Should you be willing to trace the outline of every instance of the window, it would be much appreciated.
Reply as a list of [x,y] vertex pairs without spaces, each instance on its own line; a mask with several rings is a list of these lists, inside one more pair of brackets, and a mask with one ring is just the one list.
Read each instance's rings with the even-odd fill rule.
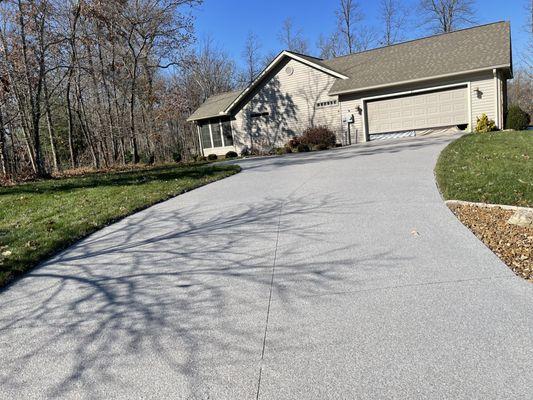
[[219,121],[217,121],[211,123],[211,130],[213,142],[213,147],[221,147],[223,146],[222,141],[221,130]]
[[316,105],[317,108],[321,108],[333,106],[337,105],[337,100],[331,100],[329,101],[317,102]]
[[210,148],[212,147],[210,131],[209,126],[209,124],[204,124],[200,126],[200,132],[201,142],[202,148]]
[[250,115],[251,118],[254,118],[265,117],[269,115],[269,112],[252,112]]
[[233,146],[233,137],[232,132],[231,121],[227,120],[228,121],[222,121],[221,126],[222,124],[222,131],[224,139],[224,142],[225,146]]

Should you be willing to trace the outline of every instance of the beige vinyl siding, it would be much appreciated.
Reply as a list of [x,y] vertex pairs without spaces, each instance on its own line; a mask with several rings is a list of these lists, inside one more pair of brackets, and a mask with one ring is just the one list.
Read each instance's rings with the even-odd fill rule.
[[[408,85],[398,86],[376,90],[339,96],[342,119],[354,115],[354,123],[352,127],[352,143],[354,140],[354,132],[356,128],[359,133],[359,137],[360,141],[365,140],[364,131],[365,115],[357,113],[357,106],[363,107],[362,99],[371,97],[388,95],[415,90],[420,90],[429,89],[435,87],[459,84],[466,84],[470,86],[470,91],[469,95],[471,103],[469,104],[471,113],[470,118],[474,126],[477,119],[475,118],[485,112],[490,119],[496,120],[496,111],[497,107],[496,88],[494,77],[492,71],[481,72],[483,73],[467,74],[455,77]],[[480,97],[476,94],[475,88],[480,88],[481,93]],[[343,124],[344,131],[346,131],[346,124]]]
[[[491,71],[486,76],[471,80],[472,111],[472,122],[474,127],[476,123],[476,118],[480,116],[484,113],[492,120],[496,121],[496,90],[495,81]],[[480,89],[481,95],[479,96],[476,91],[476,87]]]
[[[341,128],[339,104],[322,107],[317,107],[317,103],[337,100],[337,97],[328,96],[328,93],[336,78],[293,59],[281,63],[252,95],[245,99],[234,121],[235,145],[239,147],[246,146],[251,147],[251,141],[253,137],[253,147],[265,150],[282,146],[292,137],[301,134],[309,126],[326,125],[336,133],[340,133]],[[267,117],[249,118],[252,112],[269,112]],[[287,73],[287,67],[292,69],[292,75]]]

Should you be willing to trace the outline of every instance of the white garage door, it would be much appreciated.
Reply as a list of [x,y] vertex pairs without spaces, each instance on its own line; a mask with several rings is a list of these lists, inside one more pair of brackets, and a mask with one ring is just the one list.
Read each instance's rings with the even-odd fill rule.
[[367,102],[368,125],[370,134],[396,132],[459,125],[468,123],[468,114],[467,91],[466,87],[436,91],[372,101]]

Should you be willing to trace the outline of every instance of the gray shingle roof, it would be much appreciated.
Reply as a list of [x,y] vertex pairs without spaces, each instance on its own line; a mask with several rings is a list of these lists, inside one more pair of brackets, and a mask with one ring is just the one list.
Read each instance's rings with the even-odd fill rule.
[[186,120],[192,121],[216,117],[223,111],[238,97],[242,90],[235,91],[227,92],[211,96]]
[[[404,82],[488,68],[511,65],[510,22],[498,22],[480,26],[414,40],[394,45],[366,51],[328,60],[323,60],[298,53],[294,54],[312,63],[347,76],[350,79],[337,79],[331,89],[330,94],[345,92],[354,92],[368,88],[392,85]],[[187,120],[192,121],[216,117],[238,98],[242,90],[214,95],[207,99]]]
[[510,25],[507,21],[490,24],[424,38],[323,61],[329,67],[351,77],[346,80],[336,80],[329,94],[352,91],[377,86],[384,86],[397,83],[497,66],[510,65],[511,59]]
[[310,62],[320,66],[326,69],[328,69],[343,75],[344,74],[340,71],[335,69],[330,65],[328,64],[328,60],[325,60],[311,56],[291,51],[287,51],[287,53],[290,53],[302,58]]

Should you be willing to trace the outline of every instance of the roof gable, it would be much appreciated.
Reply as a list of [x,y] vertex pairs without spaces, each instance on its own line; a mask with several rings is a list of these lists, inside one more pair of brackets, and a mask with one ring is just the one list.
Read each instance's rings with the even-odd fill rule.
[[250,93],[268,77],[269,73],[277,67],[284,59],[289,58],[296,60],[326,73],[340,79],[347,79],[349,77],[324,64],[322,60],[317,58],[289,51],[282,51],[259,75],[250,85],[243,90],[218,94],[210,97],[186,120],[193,121],[204,119],[213,118],[219,116],[229,115],[234,107]]
[[288,57],[320,70],[323,72],[340,79],[347,79],[349,77],[337,71],[331,67],[323,63],[321,59],[316,58],[289,51],[282,51],[257,77],[250,85],[243,90],[240,94],[224,111],[225,114],[230,113],[233,108],[247,95],[253,91],[257,86],[261,84],[271,71],[275,69],[277,65],[281,63],[284,59]]

